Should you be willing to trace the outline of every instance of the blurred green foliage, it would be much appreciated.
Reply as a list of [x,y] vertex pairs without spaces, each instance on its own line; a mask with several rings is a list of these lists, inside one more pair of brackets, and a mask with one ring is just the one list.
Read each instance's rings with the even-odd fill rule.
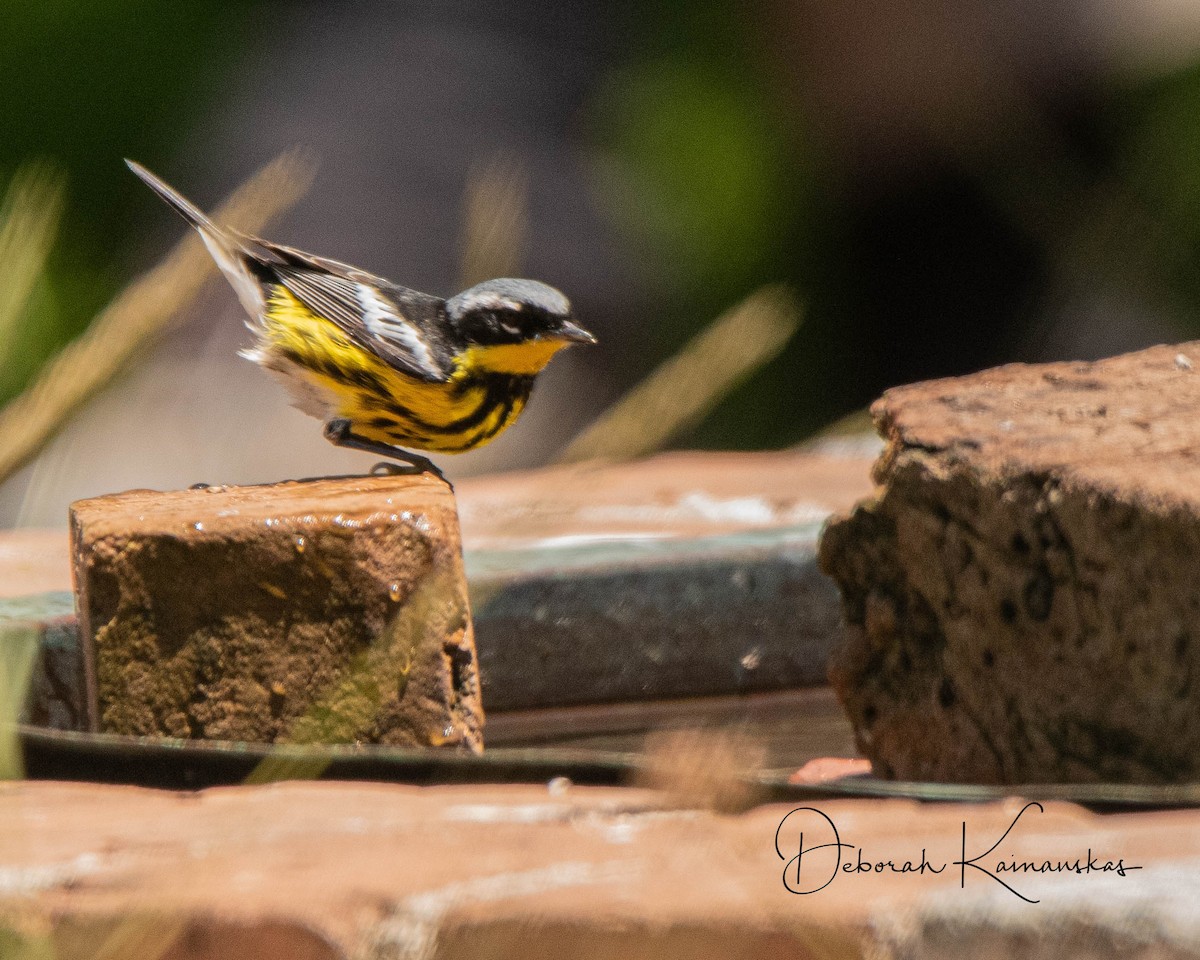
[[[645,375],[687,342],[698,330],[760,285],[795,276],[796,228],[819,191],[812,152],[795,130],[799,117],[773,82],[756,24],[741,5],[727,0],[701,0],[695,3],[659,3],[638,7],[639,39],[599,92],[594,108],[594,139],[621,170],[620,182],[633,185],[627,194],[612,189],[614,178],[600,178],[598,193],[641,256],[648,288],[659,291],[653,323],[645,326],[627,361]],[[778,360],[735,391],[683,444],[741,449],[773,445],[790,438],[796,431],[763,410],[788,410],[791,379],[785,362]]]
[[610,146],[627,166],[635,191],[628,206],[618,211],[628,232],[650,251],[671,251],[669,261],[658,257],[644,261],[658,271],[656,279],[686,290],[703,290],[715,299],[728,297],[764,268],[764,261],[787,238],[784,229],[794,209],[796,180],[790,177],[789,155],[779,129],[764,108],[763,93],[746,74],[706,59],[689,56],[686,50],[621,71],[612,78],[603,107],[609,128]]
[[1200,61],[1170,74],[1119,87],[1114,91],[1112,124],[1122,139],[1122,152],[1130,180],[1153,207],[1171,220],[1174,228],[1185,232],[1191,242],[1200,247]]
[[[1145,67],[1094,64],[1090,75],[1065,85],[1006,89],[996,96],[1012,98],[998,114],[987,98],[930,133],[919,160],[892,165],[876,156],[878,181],[860,169],[848,173],[845,158],[816,134],[815,108],[786,83],[766,37],[767,23],[732,1],[706,0],[698,4],[658,3],[641,23],[641,40],[601,101],[599,138],[633,174],[639,194],[618,200],[619,223],[646,249],[645,264],[674,283],[656,320],[653,353],[639,351],[631,361],[652,368],[721,307],[764,282],[789,281],[806,301],[805,324],[784,354],[727,398],[683,443],[689,446],[749,448],[797,442],[896,382],[965,372],[998,362],[1039,357],[1047,328],[1067,297],[1084,291],[1084,309],[1131,309],[1186,337],[1200,325],[1200,61],[1159,73]],[[997,92],[980,82],[984,98]]]
[[23,778],[23,760],[17,728],[24,706],[39,648],[39,635],[36,628],[24,625],[16,626],[6,624],[0,628],[0,781]]
[[139,189],[120,161],[129,155],[151,163],[169,155],[188,127],[203,116],[230,71],[240,60],[256,8],[250,3],[184,0],[41,0],[37,3],[0,5],[0,91],[0,192],[23,163],[38,157],[62,171],[67,184],[67,206],[57,241],[0,376],[0,403],[14,396],[47,357],[80,332],[126,279],[123,261],[135,243],[128,214]]

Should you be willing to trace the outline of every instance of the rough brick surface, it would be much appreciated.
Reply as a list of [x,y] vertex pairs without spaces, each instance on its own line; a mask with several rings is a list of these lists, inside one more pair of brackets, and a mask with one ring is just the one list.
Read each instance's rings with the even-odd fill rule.
[[1200,366],[1200,344],[1152,349],[1095,363],[1008,366],[967,377],[889,390],[872,410],[887,446],[874,471],[882,492],[827,528],[820,550],[821,567],[841,585],[848,632],[831,677],[856,727],[858,743],[880,774],[910,779],[1000,782],[1122,780],[1166,783],[1200,778]]
[[71,523],[82,635],[100,729],[107,732],[260,741],[361,741],[481,747],[482,712],[453,495],[431,477],[333,478],[256,487],[220,487],[164,493],[137,491],[79,502],[72,507]]
[[[0,787],[0,956],[92,960],[99,956],[177,960],[483,960],[768,960],[869,957],[879,960],[971,957],[1072,960],[1126,957],[1182,958],[1200,955],[1195,903],[1200,895],[1200,825],[1194,812],[1098,815],[1064,803],[1022,811],[1024,802],[919,805],[906,801],[822,801],[815,805],[840,831],[844,864],[929,861],[939,872],[835,872],[830,848],[808,852],[797,889],[828,888],[802,895],[784,889],[785,862],[800,848],[833,841],[818,813],[801,811],[780,824],[799,803],[765,806],[737,816],[668,807],[645,791],[525,786],[412,788],[400,786],[292,783],[181,794],[106,786],[25,782]],[[996,873],[996,863],[1088,862],[1089,852],[1098,869],[1090,873]],[[1098,868],[1118,860],[1138,869],[1121,876]],[[995,852],[982,856],[1020,814],[1020,820]],[[994,875],[1008,882],[1033,904],[1003,888]],[[966,872],[953,861],[979,858]]]

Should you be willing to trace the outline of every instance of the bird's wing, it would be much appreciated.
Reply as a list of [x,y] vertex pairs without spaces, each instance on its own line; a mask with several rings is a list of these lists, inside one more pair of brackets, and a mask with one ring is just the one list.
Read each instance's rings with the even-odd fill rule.
[[428,382],[443,381],[449,373],[448,356],[438,329],[443,303],[441,299],[402,288],[348,265],[254,238],[246,238],[255,248],[260,247],[266,255],[254,258],[289,292],[307,308],[336,324],[344,333],[397,369]]
[[221,227],[170,186],[138,164],[127,160],[128,167],[197,230],[217,263],[228,278],[248,313],[257,321],[267,309],[270,286],[280,284],[309,309],[334,323],[356,342],[398,370],[428,382],[443,382],[449,374],[451,354],[444,331],[444,300],[402,288],[353,267]]

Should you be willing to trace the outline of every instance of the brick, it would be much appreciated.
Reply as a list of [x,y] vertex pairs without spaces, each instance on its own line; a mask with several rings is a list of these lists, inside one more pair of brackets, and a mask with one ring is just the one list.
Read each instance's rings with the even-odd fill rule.
[[[1195,905],[1200,890],[1200,815],[1196,811],[1096,814],[1071,804],[1047,802],[1041,812],[1017,798],[978,804],[918,804],[905,800],[800,800],[730,815],[666,806],[656,794],[628,789],[530,786],[430,787],[296,782],[181,793],[98,785],[46,783],[0,784],[0,954],[78,960],[97,956],[98,944],[114,956],[198,960],[254,957],[335,960],[578,958],[582,960],[697,960],[868,957],[883,959],[976,957],[1075,960],[1100,957],[1195,957],[1200,951]],[[813,806],[838,826],[845,864],[927,861],[940,872],[899,874],[889,870],[834,874],[831,849],[808,853],[799,889],[813,889],[830,876],[828,888],[802,895],[784,888],[784,864],[800,846],[833,841],[817,814],[789,812]],[[1021,900],[990,876],[954,862],[984,854],[1021,814],[1018,823],[978,867],[994,872],[997,863],[1122,862],[1134,872],[993,873],[1036,904]]]
[[[825,518],[870,492],[869,465],[878,441],[850,438],[800,450],[775,453],[674,453],[630,464],[574,466],[467,479],[457,486],[484,696],[489,712],[791,689],[825,683],[828,658],[840,631],[839,599],[833,583],[816,567],[816,538]],[[42,555],[63,552],[55,532],[45,531],[37,548]],[[69,588],[65,559],[53,585]]]
[[882,491],[827,527],[821,546],[821,567],[839,583],[848,627],[845,642],[836,655],[831,678],[856,728],[857,743],[879,774],[898,778],[1011,783],[1058,781],[1190,782],[1200,778],[1200,690],[1194,681],[1200,662],[1200,487],[1200,343],[1154,348],[1098,362],[1018,365],[888,391],[872,410],[887,445],[874,470]]
[[454,499],[444,485],[432,478],[402,476],[328,479],[250,487],[218,487],[168,492],[136,491],[77,502],[71,509],[73,556],[83,649],[94,723],[103,732],[254,741],[355,741],[481,748],[482,713]]

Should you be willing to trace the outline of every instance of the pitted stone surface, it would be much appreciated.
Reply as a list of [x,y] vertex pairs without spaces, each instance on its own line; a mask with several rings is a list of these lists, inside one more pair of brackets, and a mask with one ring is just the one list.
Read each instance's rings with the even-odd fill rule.
[[893,389],[874,405],[873,414],[887,445],[873,472],[881,492],[826,528],[820,562],[841,588],[848,633],[831,671],[833,681],[856,727],[858,743],[880,774],[899,778],[989,782],[1100,781],[1173,782],[1200,779],[1200,431],[1200,344],[1154,348],[1098,362],[1008,366],[970,376]]
[[371,742],[480,748],[482,719],[473,640],[454,499],[442,482],[423,476],[337,478],[253,487],[214,487],[170,492],[136,491],[74,503],[71,521],[81,634],[101,731],[231,740],[311,742]]

